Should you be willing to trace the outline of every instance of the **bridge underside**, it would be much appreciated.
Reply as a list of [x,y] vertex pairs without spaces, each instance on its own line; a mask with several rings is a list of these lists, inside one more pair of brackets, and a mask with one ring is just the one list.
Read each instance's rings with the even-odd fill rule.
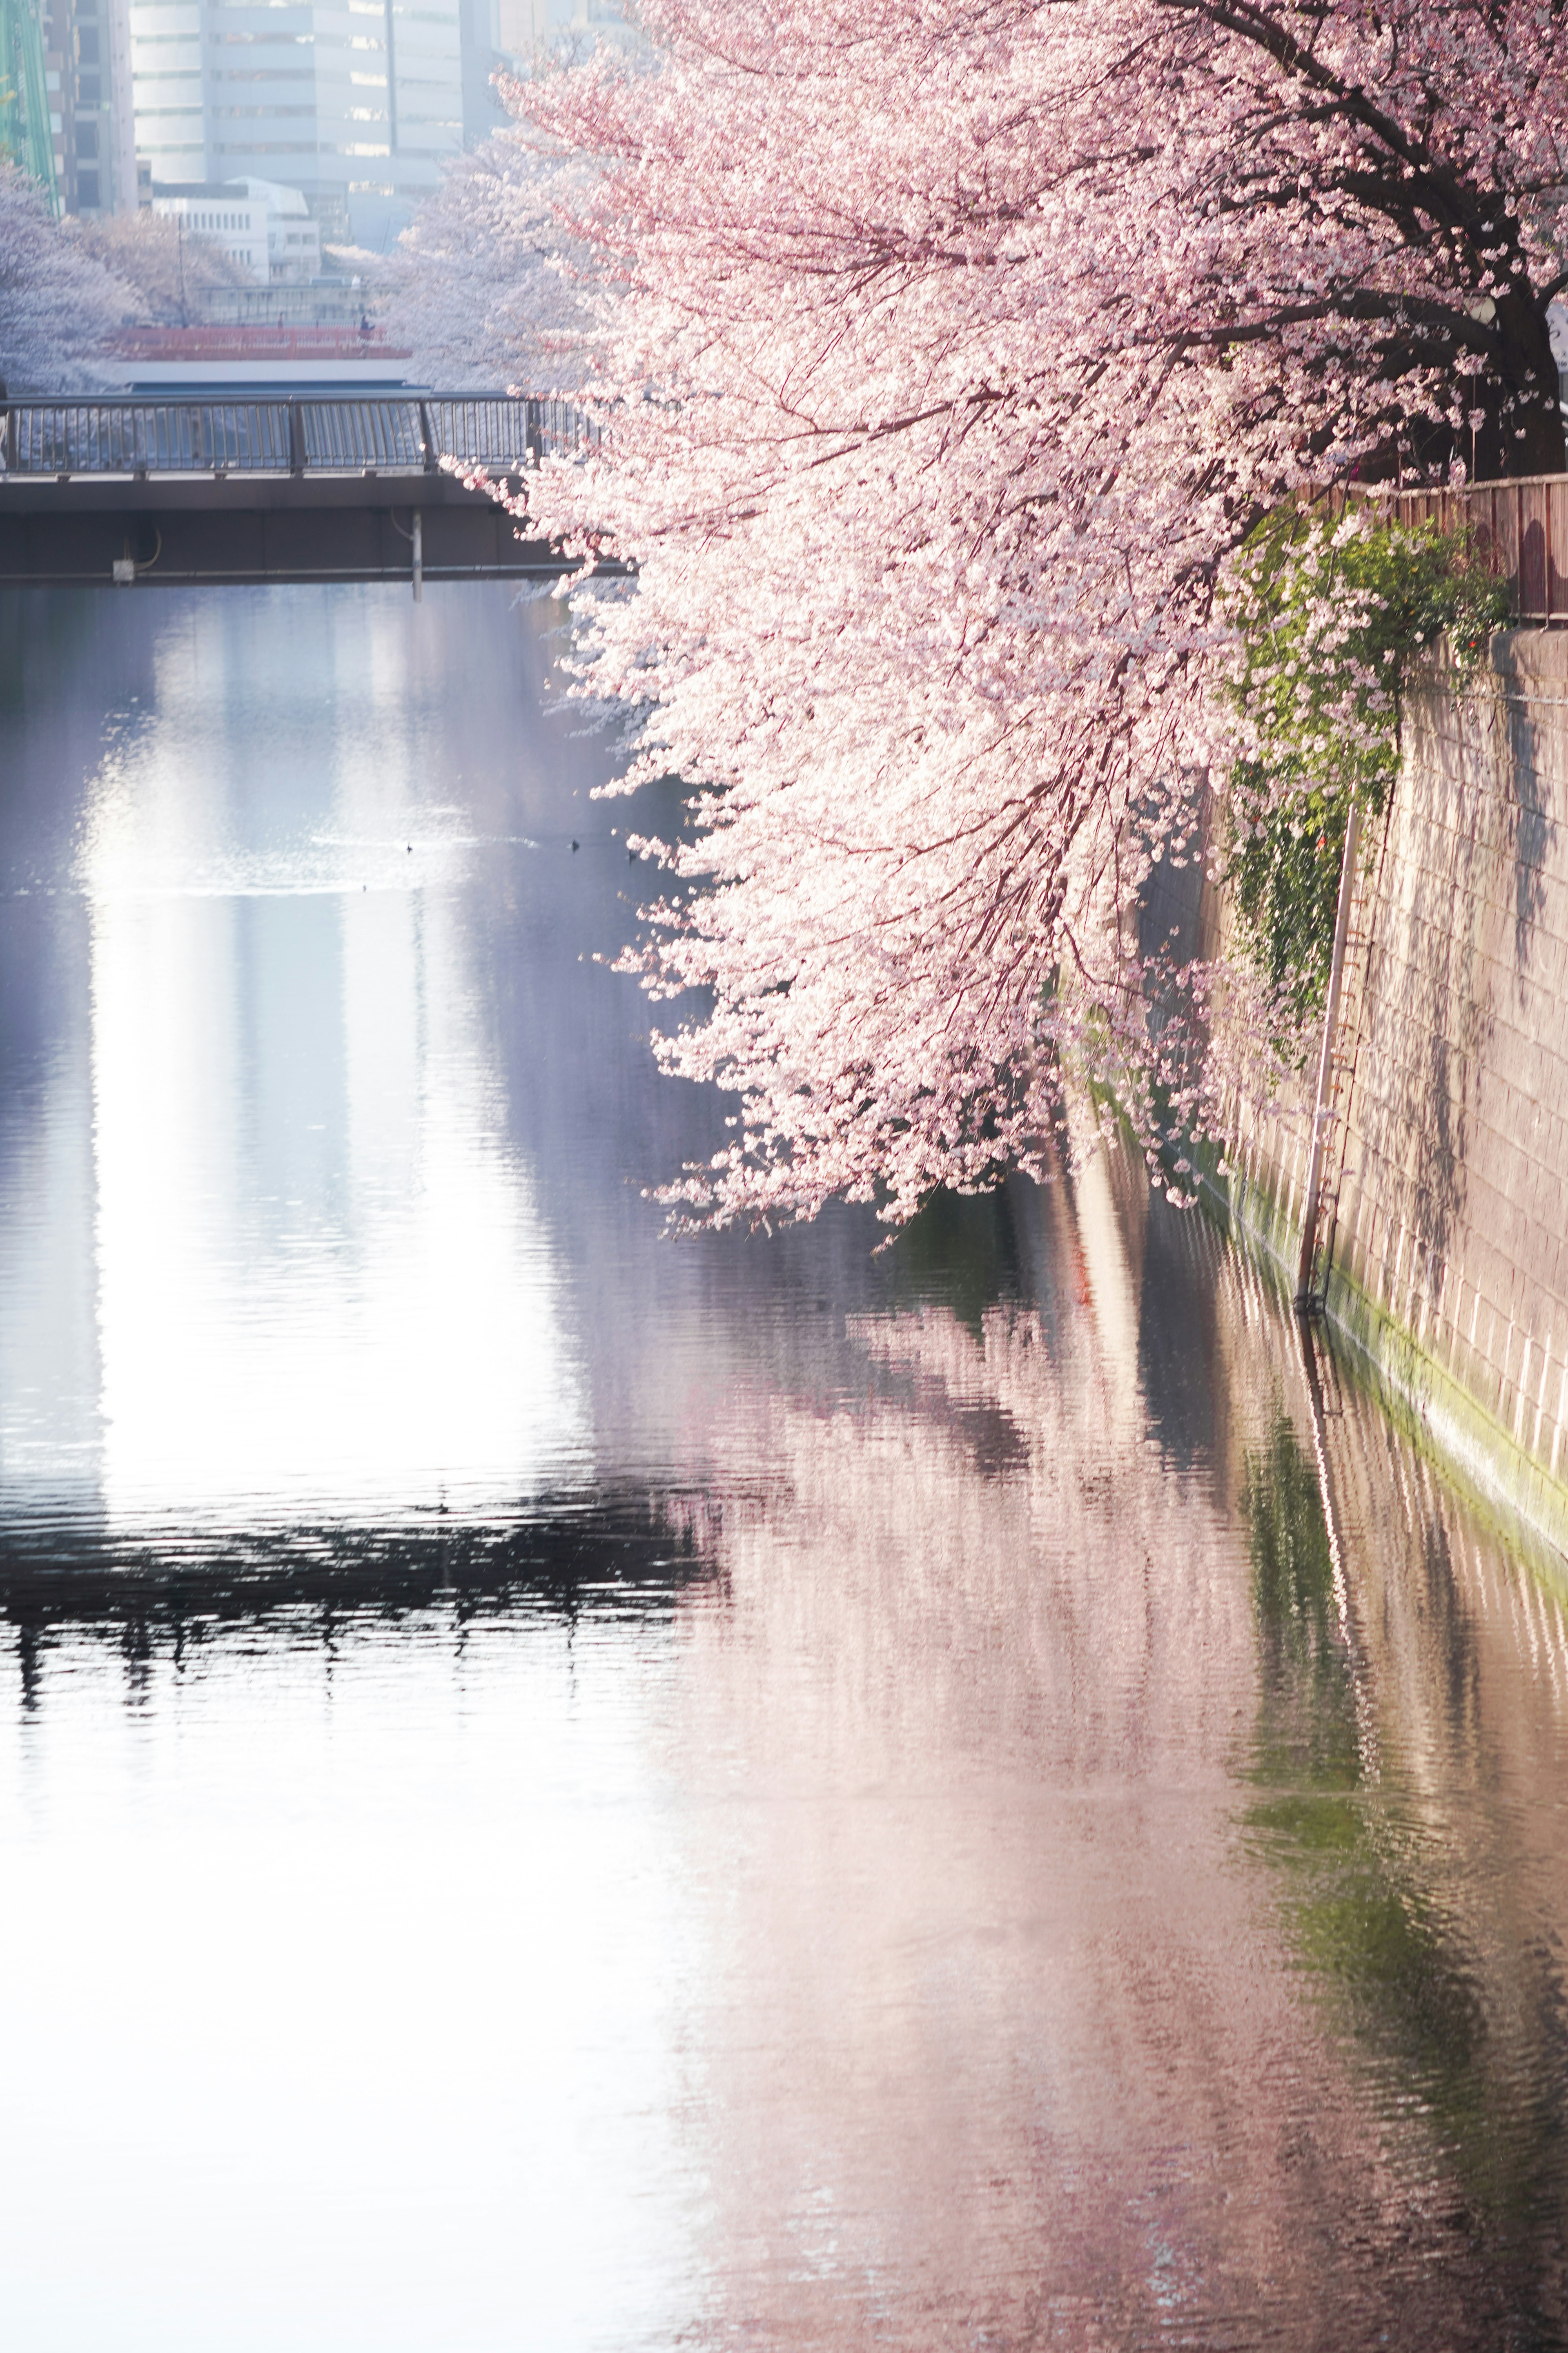
[[403,582],[415,577],[416,514],[424,581],[551,578],[571,568],[548,542],[521,536],[513,518],[482,492],[468,491],[448,473],[263,479],[237,473],[221,477],[0,480],[0,586],[176,586],[301,583]]

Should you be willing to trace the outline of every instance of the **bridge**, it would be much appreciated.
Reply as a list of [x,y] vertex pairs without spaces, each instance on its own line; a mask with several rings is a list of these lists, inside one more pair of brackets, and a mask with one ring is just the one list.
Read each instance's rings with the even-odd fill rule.
[[482,490],[469,489],[451,468],[479,469],[517,493],[541,457],[587,450],[597,437],[584,413],[568,403],[488,393],[374,396],[313,390],[291,396],[12,399],[0,409],[0,586],[141,586],[400,581],[420,596],[425,581],[553,578],[570,568],[554,546],[520,532],[515,520]]

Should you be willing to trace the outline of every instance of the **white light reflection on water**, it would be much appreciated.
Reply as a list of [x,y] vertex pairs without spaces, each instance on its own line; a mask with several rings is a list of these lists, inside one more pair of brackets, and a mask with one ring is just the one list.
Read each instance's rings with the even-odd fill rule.
[[[244,1514],[254,1525],[309,1510],[363,1515],[505,1504],[581,1479],[587,1451],[579,1373],[528,1170],[505,1135],[469,959],[463,885],[491,845],[465,833],[462,810],[426,806],[441,771],[441,737],[395,672],[403,632],[369,624],[297,640],[287,686],[249,662],[250,642],[206,616],[161,646],[151,723],[102,769],[89,794],[79,875],[90,906],[90,1060],[103,1504],[112,1523]],[[351,733],[344,703],[370,723]]]
[[676,2163],[683,2081],[673,2014],[693,1935],[639,1732],[668,1664],[539,1620],[478,1629],[455,1665],[449,1628],[355,1629],[335,1658],[275,1627],[265,1640],[219,1641],[193,1673],[156,1661],[130,1711],[115,1673],[85,1643],[57,1654],[36,1719],[7,1712],[0,1754],[0,2294],[5,2341],[38,2353],[298,2348],[296,2353],[660,2345],[690,2289],[689,2186]]

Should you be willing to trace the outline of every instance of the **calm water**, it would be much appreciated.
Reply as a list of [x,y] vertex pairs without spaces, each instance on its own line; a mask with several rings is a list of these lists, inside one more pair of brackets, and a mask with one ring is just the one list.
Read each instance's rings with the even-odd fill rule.
[[0,621],[0,2315],[18,2348],[492,2353],[492,2348],[1543,2347],[1568,2344],[1568,1636],[1558,1603],[1337,1377],[1201,1223],[1150,1206],[1125,1166],[932,1216],[887,1252],[860,1217],[776,1240],[668,1244],[641,1188],[719,1140],[722,1106],[651,1074],[642,1000],[606,969],[648,877],[625,853],[626,804],[588,800],[605,755],[552,710],[551,607],[447,588],[13,600]]

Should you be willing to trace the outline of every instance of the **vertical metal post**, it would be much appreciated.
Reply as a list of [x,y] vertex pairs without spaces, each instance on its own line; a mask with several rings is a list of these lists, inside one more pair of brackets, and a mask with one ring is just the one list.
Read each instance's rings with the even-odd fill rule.
[[1544,603],[1546,622],[1549,627],[1552,617],[1552,584],[1553,553],[1552,515],[1554,485],[1548,481],[1543,490],[1544,568]]
[[423,585],[422,510],[415,505],[412,520],[412,567],[413,596],[415,601],[422,601]]
[[1331,1116],[1330,1099],[1332,1058],[1342,980],[1343,966],[1361,820],[1360,800],[1352,792],[1347,815],[1345,839],[1339,888],[1331,962],[1315,1099],[1310,1158],[1305,1196],[1296,1304],[1299,1310],[1310,1308],[1313,1301],[1312,1282],[1321,1200],[1322,1164],[1326,1130]]

